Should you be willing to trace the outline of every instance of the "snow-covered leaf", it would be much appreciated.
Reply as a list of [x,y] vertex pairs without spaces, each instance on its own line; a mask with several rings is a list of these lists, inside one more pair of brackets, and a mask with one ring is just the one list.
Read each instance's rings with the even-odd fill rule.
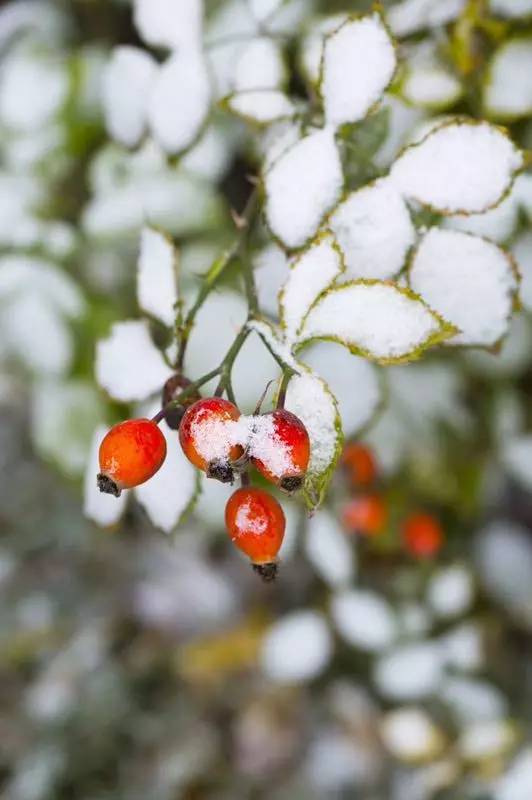
[[159,230],[145,226],[141,233],[140,251],[137,272],[137,298],[140,309],[169,327],[173,325],[175,318],[175,305],[177,301],[177,253],[171,240]]
[[336,401],[323,380],[309,371],[293,377],[289,382],[286,398],[286,408],[302,420],[308,430],[311,446],[311,456],[304,487],[307,502],[311,508],[317,508],[322,502],[343,444],[343,437],[338,409]]
[[394,34],[398,36],[406,36],[426,28],[431,28],[444,25],[456,18],[466,5],[466,0],[446,0],[442,2],[438,0],[403,0],[390,8],[387,16],[387,20]]
[[205,61],[201,51],[189,48],[184,48],[170,57],[161,68],[155,82],[149,104],[149,118],[151,129],[155,138],[168,153],[176,154],[190,147],[198,137],[207,118],[211,97],[210,81]]
[[493,599],[529,626],[532,624],[532,545],[527,528],[510,521],[502,520],[495,520],[479,532],[476,544],[476,558],[477,568],[485,588]]
[[519,213],[519,204],[516,192],[517,180],[511,191],[497,206],[481,214],[473,214],[451,215],[444,218],[443,226],[449,228],[487,238],[498,243],[504,243],[513,233],[517,225]]
[[443,662],[441,650],[436,643],[426,642],[401,646],[390,651],[379,659],[376,664],[374,674],[374,680],[379,691],[384,697],[398,701],[422,698],[432,694],[438,690],[442,676]]
[[332,599],[331,614],[338,631],[345,641],[354,647],[367,652],[380,652],[392,644],[397,635],[397,622],[389,605],[383,598],[374,592],[363,590],[352,590],[337,595]]
[[330,216],[328,224],[335,235],[344,255],[347,268],[346,277],[353,278],[391,278],[402,268],[409,249],[415,241],[415,231],[406,205],[401,196],[387,180],[383,179],[350,194],[339,205]]
[[176,2],[176,0],[134,0],[134,21],[140,36],[146,43],[158,47],[165,47],[172,50],[198,45],[200,41],[202,27],[203,5],[202,0],[186,0],[186,2]]
[[101,442],[108,431],[105,426],[99,426],[94,433],[87,463],[84,485],[84,514],[100,526],[105,527],[114,525],[120,518],[124,512],[129,492],[124,490],[118,498],[108,494],[101,493],[97,485],[96,478],[99,471],[99,462],[98,455]]
[[13,254],[0,257],[0,301],[9,299],[21,294],[27,295],[30,291],[38,293],[41,300],[45,300],[53,307],[69,318],[77,318],[84,313],[85,304],[81,293],[78,287],[71,277],[50,262],[43,259],[17,254]]
[[277,42],[267,37],[259,37],[252,40],[244,47],[236,64],[233,83],[233,92],[239,92],[259,89],[279,89],[285,81],[286,73],[281,51]]
[[412,260],[409,272],[410,285],[433,308],[460,330],[447,344],[459,344],[491,346],[496,344],[507,331],[517,285],[517,278],[510,257],[496,245],[472,235],[450,230],[439,230],[434,228],[429,231],[421,242]]
[[288,342],[295,341],[299,332],[303,321],[310,308],[319,296],[338,276],[344,269],[341,253],[337,243],[331,233],[325,232],[318,236],[308,247],[291,265],[289,276],[279,295],[280,319]]
[[450,630],[439,639],[447,666],[454,670],[469,672],[479,670],[483,664],[483,647],[481,631],[478,624],[471,622],[462,624]]
[[523,305],[528,311],[532,311],[532,231],[525,231],[514,242],[511,249],[518,266],[521,275],[520,296]]
[[506,755],[516,743],[517,731],[508,720],[498,720],[484,721],[472,723],[463,729],[457,745],[462,757],[467,761],[480,762],[489,760]]
[[343,183],[342,170],[338,151],[332,130],[325,129],[306,136],[283,153],[275,162],[264,177],[266,200],[265,208],[267,221],[273,233],[289,248],[300,247],[313,237],[323,217],[338,201]]
[[337,127],[345,123],[358,121],[364,118],[378,101],[393,78],[396,66],[395,48],[379,14],[375,13],[361,18],[349,18],[340,28],[326,36],[321,67],[322,72],[319,88],[323,100],[326,123]]
[[438,63],[418,64],[414,62],[409,68],[401,86],[401,94],[410,103],[430,109],[441,110],[453,105],[459,98],[462,92],[461,83],[451,72]]
[[237,116],[247,121],[260,125],[267,125],[280,120],[289,119],[295,115],[296,111],[295,107],[291,100],[281,91],[272,89],[259,89],[235,92],[224,100],[225,107]]
[[484,91],[483,101],[485,110],[488,116],[498,119],[510,120],[529,115],[532,111],[532,38],[515,38],[506,41],[496,52],[490,64],[487,81]]
[[501,16],[509,18],[517,18],[523,16],[532,16],[532,0],[490,0],[489,4],[492,12]]
[[399,156],[391,170],[390,176],[397,189],[408,198],[415,200],[442,213],[472,213],[484,211],[498,203],[510,187],[516,171],[522,166],[522,156],[503,131],[485,122],[458,120],[447,122],[433,130],[422,140],[406,148]]
[[322,339],[340,342],[355,354],[365,356],[380,363],[391,363],[414,358],[425,348],[443,341],[456,331],[446,323],[421,301],[419,297],[393,284],[375,281],[357,281],[332,288],[320,297],[309,313],[302,328],[301,341],[309,341],[313,339]]
[[301,366],[293,355],[291,347],[284,339],[280,330],[276,329],[273,325],[263,320],[252,320],[249,324],[249,328],[257,332],[267,347],[283,365],[292,369],[298,374],[301,372]]
[[423,709],[412,707],[405,707],[388,712],[383,718],[381,724],[381,733],[385,747],[396,759],[410,764],[433,759],[441,750],[444,744],[444,738],[442,733]]
[[340,13],[316,19],[312,22],[301,44],[299,56],[303,72],[310,83],[314,85],[318,84],[320,77],[320,71],[325,41],[325,37],[335,31],[348,19],[348,15],[344,13]]
[[173,374],[151,340],[147,323],[140,320],[131,320],[114,324],[107,339],[101,340],[97,343],[95,369],[97,382],[114,399],[126,402],[144,399],[153,393],[161,390],[164,383]]
[[330,511],[323,510],[308,521],[305,542],[305,553],[307,558],[312,564],[315,570],[330,587],[341,588],[352,580],[354,572],[354,556],[352,547],[336,518]]
[[332,640],[325,619],[321,614],[311,611],[298,611],[279,619],[268,631],[263,641],[260,660],[262,668],[268,678],[279,683],[297,683],[314,678],[324,670],[330,660],[332,649]]
[[532,435],[525,435],[509,439],[503,443],[503,447],[501,455],[503,464],[509,473],[513,477],[523,486],[530,491],[532,488]]
[[449,706],[453,715],[460,724],[500,718],[508,713],[507,702],[500,690],[487,682],[468,678],[455,676],[444,679],[440,688],[441,699]]
[[471,573],[462,565],[454,565],[439,570],[432,577],[428,586],[428,602],[437,616],[444,618],[451,618],[465,613],[471,605],[473,597],[473,589]]
[[274,318],[278,317],[278,298],[279,292],[289,276],[289,262],[283,250],[276,244],[271,242],[259,251],[253,258],[253,265],[256,285],[259,302],[259,306],[264,313]]
[[132,147],[138,144],[145,132],[147,124],[147,100],[157,75],[158,67],[153,58],[143,50],[130,46],[122,46],[114,49],[104,74],[102,90],[103,96],[103,107],[107,129],[111,137],[128,147]]

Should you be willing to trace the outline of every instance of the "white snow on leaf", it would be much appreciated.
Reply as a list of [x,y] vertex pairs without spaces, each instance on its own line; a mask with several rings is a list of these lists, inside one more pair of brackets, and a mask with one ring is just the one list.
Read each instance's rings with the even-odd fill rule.
[[103,78],[102,93],[103,107],[107,129],[111,137],[128,147],[132,147],[138,144],[145,132],[147,124],[147,101],[157,75],[158,65],[150,55],[141,49],[130,46],[122,46],[114,49],[110,60],[106,67]]
[[404,0],[390,8],[387,14],[387,20],[394,34],[398,36],[406,36],[426,28],[431,28],[446,24],[457,17],[465,6],[467,0],[446,0],[442,2],[438,0]]
[[266,22],[270,19],[275,16],[286,0],[246,0],[246,1],[255,20],[260,23]]
[[151,45],[165,47],[172,50],[199,44],[202,30],[203,0],[149,0],[134,0],[134,22],[139,34],[144,41]]
[[528,311],[532,311],[532,231],[526,231],[519,235],[511,247],[512,253],[517,262],[521,276],[521,281],[519,295],[524,307]]
[[40,299],[44,300],[67,317],[76,318],[83,314],[85,305],[81,292],[70,276],[51,263],[40,258],[16,254],[0,257],[0,300],[7,300],[21,294],[27,294],[31,291],[39,294]]
[[291,368],[298,374],[302,371],[301,366],[292,354],[291,346],[287,344],[282,336],[282,332],[271,324],[263,320],[252,320],[247,327],[255,331],[282,364]]
[[532,490],[532,434],[510,439],[504,442],[501,455],[502,462],[508,472],[523,486],[528,490]]
[[[519,752],[506,771],[503,776],[496,781],[494,800],[528,800],[532,783],[532,748],[529,746]],[[532,2],[529,7],[532,14]]]
[[466,233],[433,228],[429,231],[421,242],[412,260],[409,272],[410,285],[430,306],[458,328],[460,332],[448,340],[448,344],[494,345],[507,331],[517,285],[517,278],[508,255],[495,244]]
[[343,183],[342,169],[333,131],[325,129],[306,136],[282,154],[264,176],[266,199],[266,218],[273,234],[279,238],[289,248],[301,247],[314,235],[323,217],[339,199]]
[[5,126],[17,131],[30,131],[37,130],[48,123],[60,109],[67,97],[69,82],[66,66],[57,58],[40,56],[22,44],[19,48],[15,48],[4,57],[0,82],[0,119]]
[[177,253],[170,239],[158,230],[148,227],[144,227],[141,233],[140,249],[137,272],[137,298],[139,306],[143,311],[170,327],[174,324],[176,314],[175,305],[177,301]]
[[462,89],[460,81],[444,67],[438,64],[418,64],[413,63],[408,71],[401,88],[402,97],[413,104],[433,109],[442,109],[454,104],[461,95]]
[[316,342],[299,354],[299,358],[327,382],[338,403],[343,430],[346,437],[354,436],[369,423],[383,400],[383,391],[377,367],[364,358],[355,356],[336,343],[324,342]]
[[398,647],[381,656],[375,665],[374,678],[378,690],[386,698],[402,701],[426,697],[438,690],[442,674],[443,660],[440,646],[429,641],[420,643]]
[[489,4],[491,11],[504,17],[511,18],[532,15],[532,0],[490,0]]
[[504,243],[513,233],[517,225],[519,212],[519,205],[515,190],[516,183],[513,188],[507,196],[496,206],[481,214],[453,215],[444,217],[443,226],[452,229],[474,234],[489,239],[498,243]]
[[512,120],[516,118],[529,115],[532,111],[532,38],[515,38],[506,41],[496,52],[490,64],[487,81],[484,89],[483,102],[486,113],[493,118]]
[[227,108],[237,116],[260,125],[265,125],[277,121],[292,118],[296,112],[294,104],[283,92],[276,90],[258,90],[241,91],[230,95],[226,101]]
[[280,316],[281,324],[285,331],[287,341],[294,341],[299,333],[301,325],[311,306],[322,292],[337,278],[344,268],[340,251],[335,240],[331,233],[327,232],[317,237],[299,257],[295,259],[291,265],[288,280],[284,285],[279,296]]
[[98,455],[101,442],[108,431],[105,426],[98,426],[94,433],[88,459],[84,483],[84,515],[102,527],[113,526],[120,518],[124,512],[129,492],[124,490],[118,498],[108,494],[101,493],[97,485],[96,478],[99,471],[99,462]]
[[188,171],[215,183],[221,180],[225,175],[230,165],[235,145],[235,141],[230,132],[223,125],[210,124],[197,142],[180,160],[180,165]]
[[501,718],[508,713],[507,701],[499,689],[485,681],[454,676],[444,679],[440,688],[441,698],[450,708],[453,715],[460,723],[482,721]]
[[295,33],[301,24],[312,11],[316,0],[247,0],[252,14],[257,23],[260,23],[260,29],[265,30],[272,34],[287,35]]
[[407,207],[401,196],[388,181],[384,179],[351,193],[339,205],[330,216],[328,224],[335,235],[344,255],[347,267],[346,278],[374,278],[383,279],[390,278],[402,269],[409,248],[414,244],[416,233]]
[[471,574],[464,566],[456,564],[439,570],[431,578],[428,586],[427,595],[428,602],[436,615],[444,619],[458,616],[468,611],[473,599],[473,587]]
[[337,127],[345,123],[352,123],[363,119],[380,98],[392,79],[397,63],[394,45],[378,13],[359,18],[350,18],[339,28],[326,37],[321,68],[322,72],[319,89],[323,100],[326,124]]
[[186,458],[183,453],[177,432],[169,428],[164,421],[159,424],[167,443],[167,454],[164,463],[155,475],[148,481],[134,489],[135,496],[147,513],[152,523],[166,533],[171,533],[179,523],[183,515],[190,507],[198,490],[198,473]]
[[321,614],[311,611],[298,611],[279,619],[267,632],[262,643],[260,660],[262,668],[268,678],[278,683],[297,683],[311,679],[321,674],[330,660],[332,649],[332,640],[325,619]]
[[381,721],[381,733],[385,747],[395,758],[408,763],[417,762],[432,758],[439,752],[443,745],[443,735],[425,711],[419,708],[411,707],[405,707],[388,712]]
[[354,557],[352,547],[345,534],[334,515],[325,509],[316,514],[308,521],[304,546],[306,556],[316,571],[328,585],[334,588],[342,587],[352,580],[354,572]]
[[415,356],[419,349],[440,340],[443,332],[442,322],[421,300],[394,285],[375,281],[359,281],[333,288],[320,298],[308,314],[302,329],[301,340],[326,339],[337,341],[359,355],[364,355],[378,362],[384,363]]
[[497,348],[497,352],[491,352],[479,350],[474,350],[464,353],[468,366],[478,374],[491,378],[514,377],[523,373],[530,363],[532,356],[530,346],[531,328],[530,321],[525,314],[514,315],[510,323],[508,335],[503,339],[501,348]]
[[286,77],[285,68],[280,47],[272,38],[260,37],[251,40],[243,49],[235,66],[233,85],[233,91],[238,92],[259,89],[277,89],[281,87]]
[[315,507],[321,503],[328,483],[340,452],[343,441],[341,426],[336,400],[330,392],[325,382],[319,377],[309,372],[292,377],[288,386],[285,407],[299,417],[307,428],[311,445],[310,461],[305,482],[305,489],[310,500],[311,505]]
[[339,13],[318,18],[311,22],[306,33],[301,43],[299,57],[302,69],[308,81],[312,84],[318,84],[320,76],[320,70],[326,36],[337,30],[341,25],[347,21],[348,15],[344,13]]
[[485,122],[463,121],[452,121],[439,126],[419,142],[408,147],[399,156],[390,172],[391,179],[398,190],[407,197],[444,213],[472,213],[485,211],[496,204],[510,187],[515,173],[522,165],[522,156],[503,131]]
[[198,137],[208,115],[211,97],[210,80],[203,55],[200,50],[185,48],[172,55],[160,69],[149,102],[149,119],[152,132],[155,138],[168,153],[175,154],[189,148]]
[[96,350],[95,370],[97,382],[114,399],[126,402],[144,399],[153,393],[161,390],[164,383],[173,374],[151,340],[147,323],[141,320],[131,320],[114,324],[108,338],[99,341]]
[[366,590],[350,590],[333,597],[331,607],[332,618],[338,631],[344,640],[354,647],[367,652],[380,652],[392,644],[397,635],[397,622],[389,604],[377,593]]
[[259,300],[259,306],[266,315],[276,318],[278,314],[278,298],[279,292],[289,275],[289,262],[283,250],[272,241],[254,255],[253,260],[256,287]]

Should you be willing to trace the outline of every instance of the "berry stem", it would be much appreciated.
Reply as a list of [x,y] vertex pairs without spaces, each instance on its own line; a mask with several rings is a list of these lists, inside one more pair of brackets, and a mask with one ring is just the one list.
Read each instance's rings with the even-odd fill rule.
[[287,388],[290,380],[295,373],[291,368],[285,368],[282,376],[278,394],[276,408],[279,409],[283,409],[285,405]]
[[157,424],[159,424],[164,418],[166,413],[164,409],[160,409],[152,418],[151,421]]
[[250,478],[249,473],[246,469],[246,471],[242,472],[240,476],[241,484],[242,487],[248,487],[250,484]]

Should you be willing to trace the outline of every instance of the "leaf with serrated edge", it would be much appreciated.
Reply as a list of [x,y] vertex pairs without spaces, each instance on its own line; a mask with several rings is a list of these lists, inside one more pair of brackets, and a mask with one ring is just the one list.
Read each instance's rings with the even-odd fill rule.
[[300,344],[316,339],[335,341],[345,346],[354,353],[383,364],[394,363],[416,359],[428,347],[440,343],[457,332],[455,327],[446,322],[423,302],[421,298],[412,292],[389,282],[361,280],[328,289],[317,301],[306,318],[300,338]]
[[177,253],[170,238],[161,232],[145,225],[141,233],[140,249],[137,272],[137,298],[139,306],[144,312],[168,326],[172,326],[175,320],[177,298]]

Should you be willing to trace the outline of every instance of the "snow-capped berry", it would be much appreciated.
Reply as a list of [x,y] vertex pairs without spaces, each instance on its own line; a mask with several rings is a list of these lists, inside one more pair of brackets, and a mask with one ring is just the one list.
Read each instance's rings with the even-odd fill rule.
[[367,486],[374,482],[377,476],[377,466],[374,455],[371,449],[365,445],[353,442],[346,445],[342,455],[341,462],[347,473],[353,486]]
[[[164,385],[162,395],[162,406],[164,410],[175,398],[191,385],[191,381],[179,374],[175,374],[168,379]],[[169,408],[165,413],[165,421],[170,428],[177,431],[178,430],[186,408],[192,405],[200,399],[200,393],[196,390],[187,396],[180,405]]]
[[122,490],[137,486],[149,480],[159,469],[165,460],[166,452],[166,439],[156,423],[148,419],[142,418],[125,421],[113,427],[102,440],[99,450],[99,460],[100,472],[97,477],[98,486],[101,492],[120,496]]
[[433,515],[426,513],[419,512],[410,515],[404,522],[402,527],[403,541],[408,551],[414,556],[424,558],[429,558],[437,554],[441,548],[444,540],[444,534],[441,526],[439,522]]
[[278,409],[255,417],[249,450],[252,462],[263,476],[280,487],[284,491],[291,493],[301,488],[308,467],[310,456],[310,440],[306,427],[296,415],[284,409]]
[[240,442],[242,431],[238,423],[240,419],[240,412],[234,404],[222,398],[212,397],[197,401],[185,411],[179,429],[180,442],[184,453],[191,463],[206,473],[207,477],[214,478],[224,483],[232,483],[234,476],[232,462],[236,462],[244,454],[244,449]]
[[344,507],[342,515],[344,525],[347,530],[364,535],[371,536],[381,533],[387,523],[388,515],[388,510],[385,502],[381,496],[374,494],[362,495],[352,500]]
[[242,487],[234,492],[227,502],[225,513],[225,520],[228,533],[233,543],[250,558],[253,567],[265,581],[274,580],[277,570],[276,557],[283,541],[285,526],[285,515],[280,505],[274,497],[261,488]]

